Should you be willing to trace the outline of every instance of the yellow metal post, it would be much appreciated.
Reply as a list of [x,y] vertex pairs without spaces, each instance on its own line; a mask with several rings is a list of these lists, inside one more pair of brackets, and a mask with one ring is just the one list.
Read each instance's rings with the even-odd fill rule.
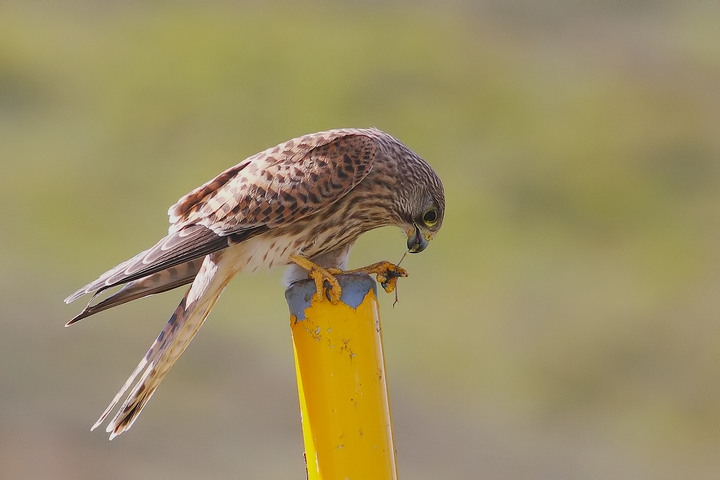
[[328,300],[313,302],[315,286],[313,281],[297,282],[285,292],[291,314],[290,320],[295,354],[295,360],[304,439],[308,480],[363,479],[383,480],[397,478],[397,471],[390,408],[385,373],[384,356],[375,281],[365,274],[349,274],[337,276],[342,288],[341,301],[335,306]]

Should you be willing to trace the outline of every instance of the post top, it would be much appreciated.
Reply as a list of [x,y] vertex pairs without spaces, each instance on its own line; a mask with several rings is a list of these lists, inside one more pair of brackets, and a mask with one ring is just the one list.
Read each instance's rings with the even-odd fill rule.
[[[353,308],[357,308],[361,304],[368,292],[372,289],[375,295],[377,295],[377,284],[369,275],[362,273],[347,274],[337,275],[336,277],[342,289],[340,301]],[[296,282],[289,287],[285,292],[286,300],[290,309],[290,313],[299,321],[305,319],[305,311],[311,304],[312,298],[316,291],[314,281],[309,279]]]

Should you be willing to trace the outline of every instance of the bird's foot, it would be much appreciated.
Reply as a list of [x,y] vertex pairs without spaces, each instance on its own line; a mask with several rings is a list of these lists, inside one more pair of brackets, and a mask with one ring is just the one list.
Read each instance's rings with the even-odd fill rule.
[[315,302],[323,301],[325,289],[325,282],[329,283],[328,298],[333,305],[339,302],[342,291],[341,287],[335,275],[343,273],[340,269],[327,269],[320,266],[305,257],[293,254],[288,258],[295,264],[308,271],[308,276],[315,282],[316,290],[314,297]]
[[335,268],[325,268],[318,265],[305,257],[297,255],[290,255],[290,260],[304,269],[308,271],[308,276],[314,281],[316,286],[315,301],[322,301],[324,297],[325,287],[325,282],[329,283],[329,289],[327,295],[332,304],[338,304],[342,291],[341,287],[335,276],[342,274],[346,274],[361,273],[371,275],[376,275],[377,280],[388,294],[396,290],[398,278],[408,276],[407,271],[397,265],[387,261],[378,262],[361,268],[345,271]]
[[382,261],[360,268],[343,272],[341,273],[364,273],[370,275],[375,274],[378,282],[379,282],[387,293],[391,293],[396,289],[398,278],[408,276],[407,271],[397,265],[387,261]]

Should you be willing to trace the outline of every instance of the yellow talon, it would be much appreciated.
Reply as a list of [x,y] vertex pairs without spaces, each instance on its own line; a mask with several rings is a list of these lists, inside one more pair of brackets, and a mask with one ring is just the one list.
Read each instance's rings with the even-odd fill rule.
[[292,254],[289,259],[304,269],[308,271],[308,276],[315,282],[316,290],[314,297],[315,302],[323,301],[325,288],[324,285],[327,280],[330,287],[328,291],[328,296],[330,301],[333,305],[338,303],[340,299],[342,291],[340,284],[334,276],[343,272],[337,269],[326,269],[314,263],[305,257]]

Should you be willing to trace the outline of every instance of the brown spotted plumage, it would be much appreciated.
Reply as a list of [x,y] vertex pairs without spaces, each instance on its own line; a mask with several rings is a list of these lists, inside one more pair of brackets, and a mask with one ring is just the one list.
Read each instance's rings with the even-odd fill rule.
[[95,296],[109,288],[124,285],[119,291],[96,303],[91,303],[67,324],[129,301],[192,283],[184,298],[145,356],[93,428],[101,424],[129,389],[128,395],[107,427],[111,439],[130,427],[167,373],[191,341],[226,285],[236,273],[289,265],[286,282],[291,283],[307,276],[308,265],[314,265],[331,281],[329,272],[347,268],[348,253],[360,234],[378,227],[394,225],[406,231],[409,252],[421,252],[442,224],[444,212],[444,192],[440,179],[426,162],[393,137],[377,129],[338,129],[298,137],[250,157],[184,196],[169,209],[170,225],[168,235],[151,248],[120,264],[68,297],[66,304],[87,293]]

